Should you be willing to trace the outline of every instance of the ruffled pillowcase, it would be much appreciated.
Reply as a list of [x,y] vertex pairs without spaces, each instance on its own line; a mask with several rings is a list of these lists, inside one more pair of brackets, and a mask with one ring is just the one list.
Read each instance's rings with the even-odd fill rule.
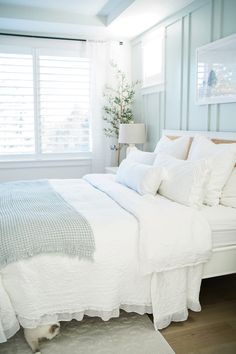
[[205,192],[204,203],[210,206],[215,206],[219,204],[220,199],[223,187],[228,179],[233,170],[234,166],[236,162],[236,143],[228,144],[216,144],[211,141],[203,136],[199,136],[195,137],[191,146],[188,158],[188,161],[195,161],[199,159],[208,159],[210,162],[210,173]]
[[187,206],[194,207],[199,209],[202,205],[204,196],[205,186],[209,171],[206,160],[190,161],[184,160],[180,160],[168,155],[163,154],[159,154],[156,158],[154,165],[155,166],[164,168],[166,172],[166,178],[162,181],[158,191],[159,194],[171,200]]
[[157,144],[154,152],[145,152],[140,150],[135,147],[131,148],[126,160],[138,162],[144,164],[152,165],[153,164],[156,157],[158,153],[164,153],[170,155],[179,159],[186,159],[189,150],[190,142],[190,138],[186,136],[181,137],[174,140],[169,139],[167,136],[163,136],[159,141]]
[[181,137],[173,140],[169,139],[167,136],[163,136],[159,141],[156,146],[154,153],[158,154],[160,153],[164,153],[176,158],[184,160],[187,158],[188,153],[190,145],[190,138],[186,136]]
[[155,195],[161,183],[163,176],[163,169],[159,167],[156,167],[145,164],[143,164],[126,159],[123,160],[118,169],[116,176],[116,181],[134,190],[140,194],[140,195],[144,195],[148,194]]

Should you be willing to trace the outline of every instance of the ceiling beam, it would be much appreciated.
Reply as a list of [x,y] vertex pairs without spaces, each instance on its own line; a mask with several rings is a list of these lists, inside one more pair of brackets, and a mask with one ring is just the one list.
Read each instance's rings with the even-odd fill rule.
[[115,19],[129,7],[135,0],[123,0],[119,1],[115,0],[108,0],[107,2],[99,12],[98,11],[97,17],[107,26],[112,23]]

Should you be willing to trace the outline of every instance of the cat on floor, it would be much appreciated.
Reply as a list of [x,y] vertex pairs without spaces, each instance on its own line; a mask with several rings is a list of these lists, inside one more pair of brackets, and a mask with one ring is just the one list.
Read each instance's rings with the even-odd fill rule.
[[39,344],[39,340],[45,338],[50,340],[56,336],[59,333],[60,329],[60,324],[59,322],[52,325],[45,325],[39,326],[35,328],[25,328],[24,331],[24,336],[26,341],[32,350],[33,354],[41,354]]

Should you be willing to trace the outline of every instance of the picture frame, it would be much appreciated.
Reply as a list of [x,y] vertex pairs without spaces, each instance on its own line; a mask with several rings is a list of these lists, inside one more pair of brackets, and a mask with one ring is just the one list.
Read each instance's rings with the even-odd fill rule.
[[236,34],[234,34],[200,47],[196,51],[196,104],[200,105],[209,104],[236,102]]

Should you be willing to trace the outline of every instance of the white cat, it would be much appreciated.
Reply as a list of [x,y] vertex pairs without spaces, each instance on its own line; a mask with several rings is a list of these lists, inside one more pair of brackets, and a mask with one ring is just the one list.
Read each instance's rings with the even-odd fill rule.
[[49,339],[50,340],[56,336],[59,333],[60,329],[60,324],[59,322],[52,325],[43,325],[32,329],[28,328],[24,329],[24,335],[27,342],[31,349],[34,354],[41,354],[39,346],[39,340],[43,338]]

